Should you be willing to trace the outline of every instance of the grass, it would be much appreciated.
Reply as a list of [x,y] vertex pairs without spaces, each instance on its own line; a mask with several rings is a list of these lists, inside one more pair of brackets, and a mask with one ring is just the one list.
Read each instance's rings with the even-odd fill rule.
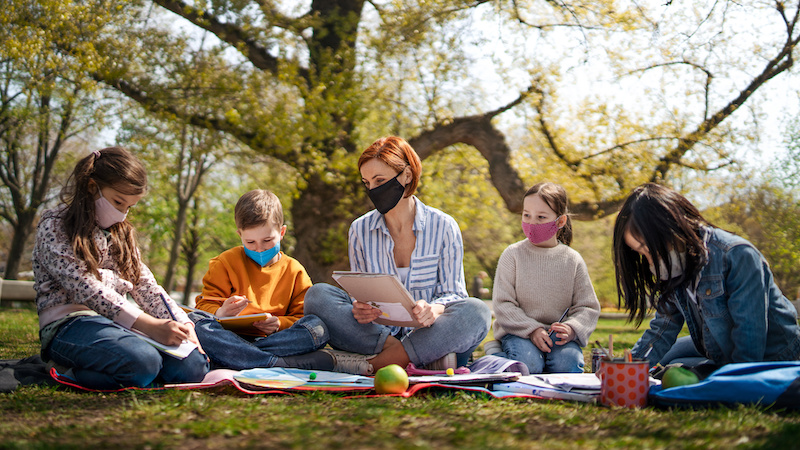
[[[630,410],[577,403],[514,399],[498,400],[464,393],[417,396],[407,399],[388,397],[348,399],[339,394],[315,393],[287,396],[246,396],[234,390],[194,391],[132,391],[110,394],[81,393],[59,388],[28,386],[9,394],[0,394],[0,448],[85,448],[89,445],[100,448],[348,448],[542,448],[751,448],[794,447],[800,432],[800,413],[749,407],[696,410]],[[38,352],[35,310],[0,309],[0,359],[21,358]],[[615,334],[615,348],[630,347],[640,334],[623,320],[602,320],[592,338],[605,342],[609,333]]]

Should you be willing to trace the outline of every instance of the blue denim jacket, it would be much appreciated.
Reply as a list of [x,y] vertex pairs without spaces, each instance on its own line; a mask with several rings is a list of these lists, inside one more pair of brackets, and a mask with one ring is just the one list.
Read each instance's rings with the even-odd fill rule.
[[691,313],[692,300],[685,289],[677,291],[666,303],[665,314],[657,312],[648,329],[633,347],[633,357],[649,359],[651,366],[658,362],[674,343],[685,322],[695,345],[699,352],[718,364],[738,362],[792,360],[800,359],[800,332],[795,308],[775,284],[768,263],[754,246],[744,239],[718,228],[705,228],[708,256],[708,261],[701,271],[696,290],[696,297],[699,320]]

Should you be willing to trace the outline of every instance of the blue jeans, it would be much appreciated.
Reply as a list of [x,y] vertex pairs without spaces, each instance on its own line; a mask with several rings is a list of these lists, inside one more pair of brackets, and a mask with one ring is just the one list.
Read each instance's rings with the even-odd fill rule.
[[166,383],[200,382],[209,370],[209,364],[205,356],[196,350],[183,360],[162,353],[130,331],[114,326],[110,320],[101,316],[79,316],[61,325],[47,349],[44,356],[58,364],[71,368],[77,382],[82,386],[95,389],[118,389],[122,387],[145,387],[157,380]]
[[669,364],[682,363],[692,367],[705,363],[711,362],[710,360],[698,352],[694,343],[690,336],[684,336],[677,339],[673,345],[659,362],[663,367]]
[[[420,367],[435,361],[450,353],[456,353],[458,366],[466,366],[472,353],[482,341],[488,332],[491,321],[491,312],[482,300],[467,298],[462,300],[446,303],[444,311],[430,327],[411,329],[404,329],[396,336],[401,342],[411,362]],[[304,313],[318,316],[327,325],[330,335],[330,345],[337,349],[367,355],[377,354],[381,352],[387,339],[393,328],[374,323],[361,324],[356,321],[352,313],[352,300],[345,291],[329,284],[319,283],[310,287],[305,296]]]
[[498,356],[503,356],[509,359],[520,361],[527,365],[531,374],[544,373],[583,373],[584,359],[581,347],[574,340],[562,345],[555,344],[549,353],[543,352],[529,339],[507,334],[501,338],[503,352]]
[[312,315],[306,315],[294,323],[290,328],[279,331],[265,337],[258,338],[251,342],[231,331],[223,328],[220,323],[209,315],[203,313],[193,312],[188,315],[195,323],[195,329],[199,340],[204,350],[211,360],[215,367],[222,367],[237,370],[242,370],[254,368],[268,368],[274,366],[279,357],[300,355],[312,352],[326,346],[329,337],[328,331],[324,323],[318,318]]

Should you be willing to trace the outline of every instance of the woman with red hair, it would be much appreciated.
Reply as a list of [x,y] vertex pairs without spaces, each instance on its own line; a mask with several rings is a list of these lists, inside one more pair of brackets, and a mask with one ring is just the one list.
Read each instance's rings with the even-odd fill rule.
[[365,303],[354,301],[345,291],[327,284],[316,284],[308,290],[305,300],[305,314],[312,314],[322,319],[328,327],[336,366],[335,370],[368,375],[389,364],[397,364],[404,367],[410,362],[419,367],[442,370],[466,365],[473,351],[486,336],[491,322],[491,311],[482,301],[468,296],[463,269],[463,245],[460,230],[455,220],[441,211],[423,204],[415,195],[421,172],[420,158],[412,147],[402,138],[389,136],[377,140],[363,152],[357,163],[368,195],[376,208],[355,220],[349,229],[349,258],[352,272],[390,273],[400,280],[417,302],[411,314],[423,327],[407,328],[385,326],[373,322],[381,315],[381,311]]

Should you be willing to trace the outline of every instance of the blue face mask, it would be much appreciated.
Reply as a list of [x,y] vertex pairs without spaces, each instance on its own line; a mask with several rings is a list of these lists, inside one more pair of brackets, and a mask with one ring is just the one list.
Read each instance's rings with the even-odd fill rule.
[[275,246],[271,248],[261,252],[254,251],[247,248],[248,247],[243,247],[246,255],[259,265],[263,267],[267,265],[280,251],[280,242],[277,242]]

